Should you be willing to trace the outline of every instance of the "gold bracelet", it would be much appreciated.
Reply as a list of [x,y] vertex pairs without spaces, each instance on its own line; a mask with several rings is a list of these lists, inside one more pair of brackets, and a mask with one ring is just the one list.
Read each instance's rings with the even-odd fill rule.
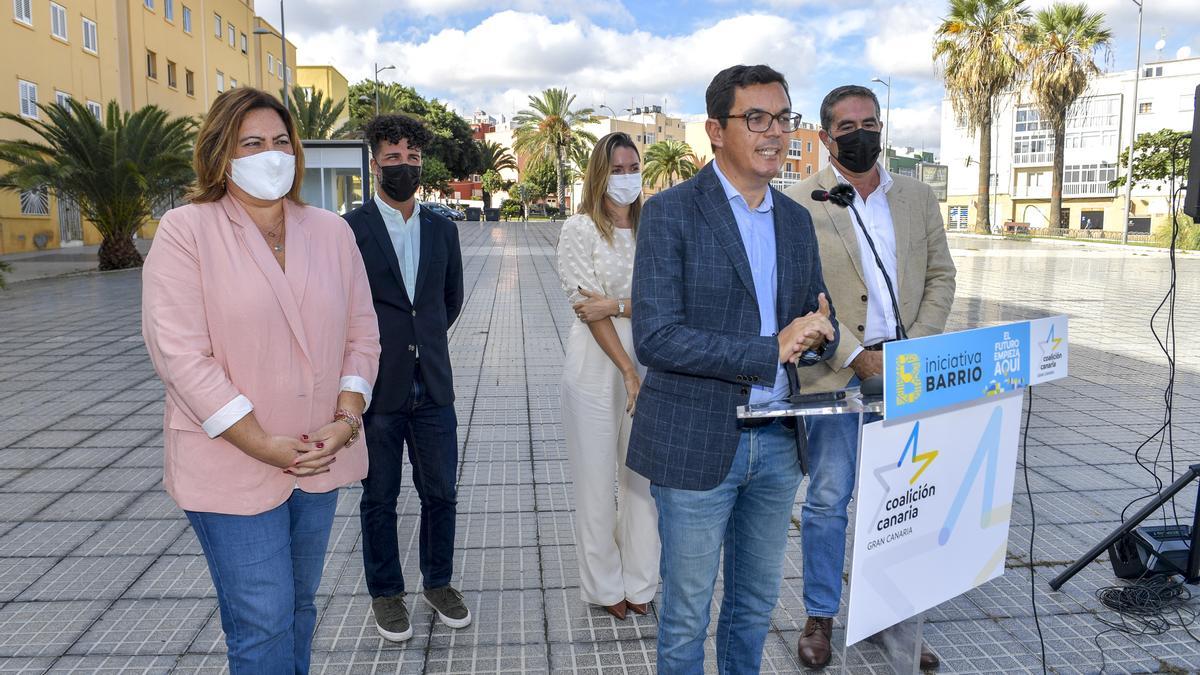
[[351,447],[359,437],[362,424],[361,418],[355,415],[348,410],[339,408],[335,412],[334,417],[334,421],[342,421],[348,424],[351,429],[351,434],[343,447]]

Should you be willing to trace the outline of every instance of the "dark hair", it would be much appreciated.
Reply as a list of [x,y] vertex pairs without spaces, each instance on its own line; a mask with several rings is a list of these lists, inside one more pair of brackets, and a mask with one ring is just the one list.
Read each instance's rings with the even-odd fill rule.
[[222,199],[226,192],[226,178],[231,160],[236,152],[241,125],[247,115],[256,109],[270,109],[279,115],[287,131],[295,159],[295,175],[292,187],[286,197],[298,203],[303,203],[300,198],[302,182],[305,174],[303,148],[294,118],[276,97],[265,91],[249,87],[230,88],[216,97],[198,132],[194,146],[193,164],[196,180],[188,195],[189,201],[197,203],[213,202]]
[[834,89],[827,94],[820,105],[820,120],[821,126],[825,131],[829,132],[833,121],[833,107],[842,100],[852,97],[861,97],[870,99],[874,105],[876,113],[876,118],[880,118],[880,105],[877,97],[871,89],[858,85],[844,85]]
[[401,139],[406,139],[410,148],[423,149],[433,141],[432,134],[422,121],[405,115],[395,114],[377,115],[364,126],[363,134],[370,146],[373,155],[377,153],[383,141],[395,144],[399,143]]
[[780,83],[791,102],[785,77],[777,71],[766,65],[737,65],[722,70],[711,80],[705,95],[707,117],[718,120],[724,128],[733,105],[737,89],[760,84]]

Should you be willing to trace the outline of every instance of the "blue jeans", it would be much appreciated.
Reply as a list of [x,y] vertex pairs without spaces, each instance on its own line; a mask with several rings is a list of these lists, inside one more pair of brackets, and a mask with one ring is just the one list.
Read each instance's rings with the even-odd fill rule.
[[[848,519],[847,508],[852,495],[856,473],[859,423],[857,414],[843,414],[807,417],[810,482],[802,509],[801,523],[804,577],[804,598],[806,613],[811,617],[833,617],[837,615],[841,600]],[[880,415],[869,413],[863,416],[863,425],[880,419]]]
[[658,524],[662,547],[660,571],[663,585],[657,644],[658,673],[703,674],[704,645],[714,587],[724,547],[724,594],[721,602],[716,641],[717,665],[721,673],[759,673],[763,645],[769,629],[771,613],[778,598],[791,511],[802,476],[797,456],[795,431],[776,423],[742,432],[732,467],[723,482],[710,490],[696,491],[650,486],[658,508]]
[[317,617],[315,601],[337,502],[338,490],[314,494],[295,489],[288,500],[272,510],[251,516],[185,511],[203,549],[218,598],[231,673],[275,673],[284,674],[309,672],[311,645]]
[[368,476],[364,479],[360,508],[365,576],[369,593],[374,598],[398,595],[406,591],[399,553],[397,530],[397,502],[402,484],[403,450],[407,444],[414,484],[421,503],[419,542],[420,565],[424,588],[431,589],[449,585],[452,576],[456,517],[456,489],[458,458],[456,431],[457,421],[453,405],[439,406],[429,398],[418,366],[413,379],[411,395],[403,410],[393,413],[367,413],[364,419],[369,456]]

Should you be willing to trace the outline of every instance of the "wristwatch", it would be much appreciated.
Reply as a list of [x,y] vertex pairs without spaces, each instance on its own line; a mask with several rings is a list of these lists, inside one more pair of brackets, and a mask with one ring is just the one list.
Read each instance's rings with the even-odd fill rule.
[[623,299],[618,299],[618,308],[617,317],[621,316],[625,313],[626,305]]

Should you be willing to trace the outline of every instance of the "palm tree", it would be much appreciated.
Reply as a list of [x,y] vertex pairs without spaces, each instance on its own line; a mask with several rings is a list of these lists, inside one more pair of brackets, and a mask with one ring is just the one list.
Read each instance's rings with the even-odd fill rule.
[[143,261],[132,240],[133,233],[151,216],[153,203],[185,188],[193,179],[191,156],[196,123],[191,117],[172,118],[158,106],[146,106],[134,112],[121,112],[115,100],[109,103],[102,123],[82,104],[72,99],[65,105],[38,105],[46,121],[29,119],[7,112],[0,113],[0,119],[17,123],[37,136],[38,140],[0,140],[0,159],[13,167],[0,177],[0,189],[17,191],[50,187],[59,195],[71,198],[78,204],[83,216],[93,223],[103,237],[99,253],[99,269],[106,270],[139,267]]
[[648,186],[657,185],[665,181],[668,186],[674,186],[676,179],[689,179],[698,171],[698,161],[690,145],[683,141],[667,139],[652,144],[646,151],[642,167],[643,183]]
[[978,201],[976,205],[976,232],[990,233],[990,193],[991,133],[999,97],[1013,88],[1022,76],[1022,63],[1018,51],[1020,42],[1029,24],[1030,14],[1023,0],[950,0],[950,14],[943,19],[935,35],[934,58],[943,73],[946,90],[951,99],[956,119],[979,137],[978,178]]
[[1104,13],[1090,13],[1085,3],[1064,3],[1060,2],[1038,12],[1034,24],[1028,31],[1022,44],[1030,79],[1030,89],[1035,99],[1042,119],[1050,123],[1054,137],[1052,182],[1049,226],[1054,229],[1066,226],[1061,221],[1061,211],[1066,119],[1068,110],[1085,91],[1091,78],[1101,73],[1092,56],[1098,48],[1108,52],[1113,34],[1104,26]]
[[543,91],[540,96],[529,96],[530,109],[522,110],[514,116],[514,150],[524,155],[552,158],[555,167],[558,205],[560,211],[565,213],[565,199],[566,177],[564,162],[572,149],[596,143],[597,137],[581,128],[586,124],[593,122],[593,108],[571,109],[575,97],[565,89],[550,88]]
[[346,104],[345,98],[336,102],[331,99],[327,99],[320,90],[311,90],[311,94],[300,86],[294,86],[288,100],[288,107],[296,123],[301,139],[308,140],[321,140],[331,138],[338,121],[342,114]]
[[[518,164],[506,146],[494,141],[482,140],[477,142],[480,159],[480,167],[478,172],[482,177],[491,172],[497,173],[497,178],[500,171],[505,169],[518,170]],[[495,181],[484,180],[482,186],[483,200],[485,208],[491,208],[492,191],[488,189],[490,185],[494,187]]]

